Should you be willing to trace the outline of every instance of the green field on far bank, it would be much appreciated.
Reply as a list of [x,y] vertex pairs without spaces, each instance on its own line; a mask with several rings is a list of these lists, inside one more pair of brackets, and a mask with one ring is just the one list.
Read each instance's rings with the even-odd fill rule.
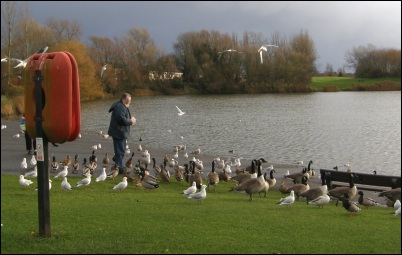
[[[328,91],[344,91],[357,90],[359,86],[372,86],[378,84],[399,83],[399,89],[400,87],[401,78],[397,77],[377,78],[376,79],[370,78],[361,78],[347,77],[325,76],[313,76],[311,86],[314,91],[318,91],[320,92],[325,91],[325,88],[329,88]],[[386,86],[388,85],[383,85]]]

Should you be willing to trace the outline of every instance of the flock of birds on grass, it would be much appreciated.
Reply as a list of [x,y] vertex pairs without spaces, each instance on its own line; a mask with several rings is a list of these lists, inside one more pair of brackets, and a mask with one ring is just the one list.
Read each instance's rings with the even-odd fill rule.
[[[277,181],[274,176],[275,170],[272,164],[262,170],[262,164],[268,162],[263,158],[253,159],[248,167],[242,168],[241,157],[232,157],[226,160],[219,157],[213,159],[210,172],[203,178],[204,168],[204,163],[196,157],[201,154],[201,149],[197,148],[191,152],[192,158],[183,165],[179,164],[179,152],[184,152],[183,157],[188,160],[185,143],[173,147],[173,155],[170,159],[166,153],[163,159],[163,163],[158,166],[148,150],[143,150],[141,137],[137,149],[141,157],[134,165],[134,157],[135,153],[131,151],[127,142],[125,154],[129,156],[124,166],[122,181],[114,186],[112,190],[124,190],[131,183],[146,190],[151,190],[159,188],[160,184],[170,182],[172,178],[171,171],[173,171],[173,177],[179,182],[185,181],[190,186],[180,193],[186,197],[200,202],[206,198],[207,190],[215,190],[220,181],[237,183],[229,192],[248,194],[250,203],[255,194],[267,196],[267,192],[276,185]],[[361,210],[361,206],[367,208],[371,206],[394,207],[396,216],[400,214],[401,188],[382,191],[378,196],[386,198],[386,205],[381,204],[371,198],[364,196],[364,191],[358,191],[353,182],[354,175],[348,162],[343,165],[349,173],[349,187],[339,187],[328,189],[325,178],[321,178],[321,186],[310,188],[308,181],[315,176],[315,172],[311,167],[314,161],[310,160],[306,168],[303,161],[296,161],[295,164],[303,168],[301,172],[292,173],[286,172],[280,185],[276,190],[288,196],[281,198],[277,204],[289,207],[301,198],[305,198],[308,205],[314,205],[322,208],[332,200],[336,200],[336,207],[340,200],[344,208],[352,215]],[[82,165],[79,161],[79,154],[75,155],[73,161],[69,155],[61,161],[57,161],[54,154],[48,163],[50,173],[54,174],[53,178],[63,179],[61,186],[63,190],[72,190],[73,188],[67,179],[70,164],[72,167],[71,174],[78,174],[80,170],[83,179],[77,182],[74,188],[89,186],[98,166],[97,151],[102,148],[101,143],[91,146],[92,152],[88,159],[84,158]],[[119,174],[119,168],[112,156],[112,163],[106,152],[102,161],[101,173],[96,177],[95,182],[102,182],[108,179],[114,180]],[[23,186],[29,186],[33,184],[31,179],[37,177],[37,162],[34,154],[29,161],[32,171],[27,172],[28,166],[27,159],[23,158],[20,166],[23,173],[19,177],[19,184]],[[105,139],[110,138],[101,131],[95,133]],[[179,117],[186,113],[176,106]],[[293,185],[289,186],[284,185],[287,179],[292,180]],[[154,173],[150,174],[151,162]],[[49,190],[53,187],[49,179]],[[352,201],[359,194],[357,202]],[[110,164],[110,171],[106,171]],[[235,170],[231,171],[233,166]],[[338,169],[337,165],[334,169]]]
[[[173,148],[174,156],[170,158],[166,153],[163,159],[163,163],[158,166],[155,159],[148,150],[143,150],[141,144],[142,138],[137,148],[140,155],[136,165],[134,161],[135,152],[131,152],[127,144],[126,153],[129,157],[125,163],[121,181],[111,189],[116,190],[125,190],[131,182],[136,186],[146,190],[158,189],[162,183],[167,183],[174,179],[179,182],[186,182],[190,186],[184,190],[180,194],[199,203],[207,197],[207,191],[214,192],[219,182],[234,182],[235,186],[228,191],[248,195],[250,203],[254,199],[253,195],[266,197],[269,190],[277,185],[277,181],[274,176],[275,170],[272,164],[262,170],[262,165],[267,162],[264,158],[254,159],[248,167],[242,168],[241,157],[232,157],[225,160],[218,157],[212,161],[210,171],[203,177],[205,169],[203,162],[196,156],[201,154],[201,149],[193,150],[190,154],[194,156],[186,163],[180,166],[179,162],[178,153],[186,151],[186,145],[178,145]],[[386,205],[382,205],[373,199],[365,196],[363,191],[358,191],[353,182],[353,173],[349,167],[350,172],[349,187],[337,187],[329,190],[323,177],[321,180],[323,185],[316,187],[310,187],[308,181],[316,175],[311,166],[313,162],[311,159],[305,168],[302,161],[294,163],[303,167],[301,172],[291,173],[285,173],[282,181],[277,190],[287,196],[280,199],[276,204],[289,207],[301,198],[305,199],[307,205],[314,205],[322,208],[332,200],[336,200],[336,206],[340,200],[344,208],[352,215],[360,211],[362,207],[367,208],[371,206],[394,207],[395,211],[394,215],[400,215],[400,188],[381,192],[378,196],[386,198]],[[79,154],[75,155],[73,160],[69,155],[61,161],[57,161],[54,155],[48,160],[49,170],[55,179],[62,178],[61,188],[65,190],[71,190],[90,185],[92,179],[98,167],[97,151],[102,148],[100,143],[91,147],[92,153],[88,159],[84,158],[82,163],[79,162]],[[19,184],[23,186],[29,186],[33,184],[32,178],[38,177],[35,154],[28,161],[24,157],[20,165],[23,172],[19,177]],[[106,152],[102,160],[101,173],[95,177],[95,182],[102,182],[110,179],[114,180],[119,174],[119,170],[114,158],[110,159]],[[67,180],[70,165],[72,174],[81,174],[83,179],[77,182],[74,187]],[[293,185],[285,186],[285,180],[291,180]],[[105,138],[101,131],[96,134]],[[27,172],[29,164],[33,170]],[[51,188],[51,180],[49,180],[49,191]],[[358,195],[357,202],[352,201]],[[150,169],[154,170],[152,175]]]

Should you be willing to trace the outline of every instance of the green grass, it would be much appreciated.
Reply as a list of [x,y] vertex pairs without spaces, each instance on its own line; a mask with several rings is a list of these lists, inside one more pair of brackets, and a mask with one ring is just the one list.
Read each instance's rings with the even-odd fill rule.
[[[200,203],[183,197],[180,192],[189,186],[184,182],[179,183],[173,179],[167,184],[161,182],[160,189],[145,191],[130,183],[126,190],[116,191],[111,188],[120,181],[121,177],[101,183],[92,182],[89,187],[81,187],[71,191],[62,190],[60,186],[61,180],[52,178],[52,188],[50,192],[50,215],[51,237],[39,237],[38,200],[35,188],[37,180],[29,187],[19,186],[17,175],[1,175],[1,223],[4,225],[1,230],[1,254],[18,253],[50,254],[57,253],[203,253],[305,253],[313,254],[326,253],[346,253],[401,254],[401,218],[393,216],[394,209],[377,207],[363,210],[352,217],[342,206],[336,207],[333,201],[322,209],[306,204],[305,200],[297,201],[289,208],[277,205],[278,200],[284,196],[275,189],[270,189],[266,198],[254,196],[254,201],[248,202],[248,195],[227,192],[235,183],[219,183],[215,191],[207,191],[207,198]],[[69,181],[73,187],[80,177],[69,177]]]
[[311,87],[316,91],[323,91],[325,87],[337,87],[339,91],[349,90],[353,90],[359,85],[375,85],[373,84],[389,81],[400,83],[402,79],[398,78],[381,78],[377,79],[363,78],[343,77],[327,76],[317,76],[312,78],[312,82]]

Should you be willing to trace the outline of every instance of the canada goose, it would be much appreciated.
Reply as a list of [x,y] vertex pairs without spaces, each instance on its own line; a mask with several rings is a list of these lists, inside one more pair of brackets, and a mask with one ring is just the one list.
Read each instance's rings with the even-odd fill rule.
[[283,194],[291,193],[288,191],[289,186],[288,188],[284,183],[284,181],[282,181],[280,187],[277,189]]
[[365,206],[365,207],[367,210],[369,206],[379,206],[380,204],[373,199],[368,197],[365,197],[363,191],[359,191],[358,193],[359,195],[358,202],[360,205]]
[[[241,192],[243,191],[250,196],[249,202],[250,201],[251,203],[252,199],[252,195],[259,192],[266,187],[265,181],[263,176],[261,173],[261,169],[259,166],[258,171],[257,178],[253,178],[246,181],[238,185],[229,191],[237,191]],[[258,160],[253,160],[252,163],[252,169],[254,169],[256,163],[260,164]]]
[[[258,159],[257,159],[252,160],[256,162],[259,161],[261,165],[263,163],[267,163],[267,162],[264,158],[260,158]],[[247,166],[245,170],[248,172],[251,172],[252,170],[252,166],[250,165],[251,166]]]
[[295,184],[292,186],[288,188],[288,192],[293,190],[295,195],[296,195],[296,199],[299,200],[299,196],[304,192],[309,190],[310,188],[308,182],[307,184],[308,179],[307,176],[303,176],[302,179],[302,183],[300,184]]
[[[174,175],[176,180],[180,182],[181,181],[185,178],[183,176],[183,172],[177,163],[175,166],[174,164]],[[188,171],[188,164],[184,164],[185,170],[187,173]]]
[[266,178],[266,180],[268,183],[270,188],[274,187],[276,183],[276,179],[274,178],[273,173],[276,172],[274,169],[271,169],[269,173],[270,177],[268,178]]
[[307,171],[307,172],[309,175],[309,177],[313,176],[314,171],[311,169],[311,164],[313,164],[313,162],[311,159],[308,164]]
[[351,216],[353,216],[355,212],[357,212],[361,210],[357,203],[350,201],[350,198],[349,193],[345,192],[341,197],[342,197],[342,203],[344,208],[348,211],[349,211]]
[[[259,197],[261,193],[264,193],[264,197],[266,197],[266,195],[270,187],[269,183],[268,182],[267,180],[266,182],[266,178],[267,172],[265,172],[263,178],[264,183],[263,181],[263,183],[264,185],[262,189],[260,190],[259,195]],[[257,171],[261,171],[261,165],[262,164],[258,163],[258,166],[259,170]]]
[[196,183],[196,185],[198,189],[200,189],[202,184],[202,177],[198,170],[196,173],[195,168],[196,168],[195,164],[195,161],[190,161],[190,167],[192,164],[192,168],[191,173],[192,174],[188,175],[188,180],[187,180],[190,185],[194,180]]
[[193,181],[191,186],[185,190],[184,190],[179,194],[187,195],[187,196],[196,192],[197,190],[196,183],[197,182]]
[[337,199],[336,206],[338,206],[339,199],[340,201],[344,200],[344,196],[342,196],[346,193],[348,193],[348,199],[352,199],[356,196],[357,192],[357,189],[353,181],[354,174],[351,173],[349,176],[349,187],[337,187],[328,191],[328,194],[329,196]]
[[209,172],[206,178],[208,190],[209,188],[209,186],[212,185],[214,186],[214,190],[215,190],[217,185],[219,182],[219,177],[217,173],[215,171],[215,161],[212,161],[212,168],[211,172]]
[[378,196],[381,197],[385,197],[392,201],[394,204],[396,200],[402,201],[401,200],[401,188],[395,188],[397,189],[393,189],[381,192]]
[[292,189],[290,192],[290,195],[284,198],[281,198],[279,202],[276,204],[289,206],[294,203],[295,199],[294,192]]
[[[236,170],[236,177],[235,175],[232,179],[238,182],[238,184],[241,184],[250,179],[257,178],[257,172],[255,171],[255,167],[251,167],[249,172],[247,172]],[[253,161],[255,165],[256,162]]]
[[300,194],[301,197],[305,197],[307,203],[308,205],[310,200],[314,200],[320,196],[322,196],[325,194],[327,194],[328,190],[325,179],[323,177],[322,182],[322,186],[318,187],[311,188],[308,190]]
[[304,167],[301,173],[299,172],[300,173],[289,174],[291,175],[286,175],[285,178],[288,178],[292,179],[294,184],[298,184],[302,183],[302,180],[303,176],[306,176],[308,180],[309,176],[309,174],[307,172],[307,168]]
[[309,202],[307,203],[310,204],[315,205],[319,207],[323,208],[324,205],[329,203],[330,201],[330,197],[325,193],[317,197]]

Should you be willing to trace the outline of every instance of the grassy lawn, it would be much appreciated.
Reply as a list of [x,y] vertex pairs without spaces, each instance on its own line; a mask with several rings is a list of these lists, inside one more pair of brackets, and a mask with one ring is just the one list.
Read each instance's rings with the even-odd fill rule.
[[[120,175],[114,181],[109,179],[104,182],[96,183],[94,178],[89,186],[77,188],[71,191],[62,190],[60,186],[61,180],[52,178],[52,188],[50,192],[50,209],[51,237],[39,237],[38,200],[36,189],[37,180],[29,187],[19,186],[17,175],[1,175],[1,182],[1,250],[1,254],[20,253],[44,254],[77,253],[204,253],[299,253],[320,254],[324,253],[363,254],[401,254],[401,218],[393,216],[393,208],[376,207],[365,209],[352,216],[341,206],[336,207],[334,201],[322,208],[306,204],[305,200],[297,201],[289,208],[280,206],[276,204],[283,195],[275,188],[270,189],[266,198],[254,194],[254,201],[249,202],[247,195],[227,191],[236,184],[220,182],[215,191],[207,191],[207,198],[200,203],[178,194],[189,186],[184,182],[179,183],[173,177],[169,183],[161,183],[160,188],[150,191],[144,190],[131,184],[123,191],[111,190],[121,179]],[[81,178],[72,176],[67,179],[73,187]],[[383,198],[373,197],[381,202]]]
[[316,91],[323,91],[325,87],[337,87],[341,91],[348,90],[352,90],[359,85],[373,85],[377,83],[380,83],[389,81],[398,83],[402,82],[400,78],[381,78],[377,79],[361,78],[345,77],[323,76],[317,76],[312,78],[312,82],[311,87]]

